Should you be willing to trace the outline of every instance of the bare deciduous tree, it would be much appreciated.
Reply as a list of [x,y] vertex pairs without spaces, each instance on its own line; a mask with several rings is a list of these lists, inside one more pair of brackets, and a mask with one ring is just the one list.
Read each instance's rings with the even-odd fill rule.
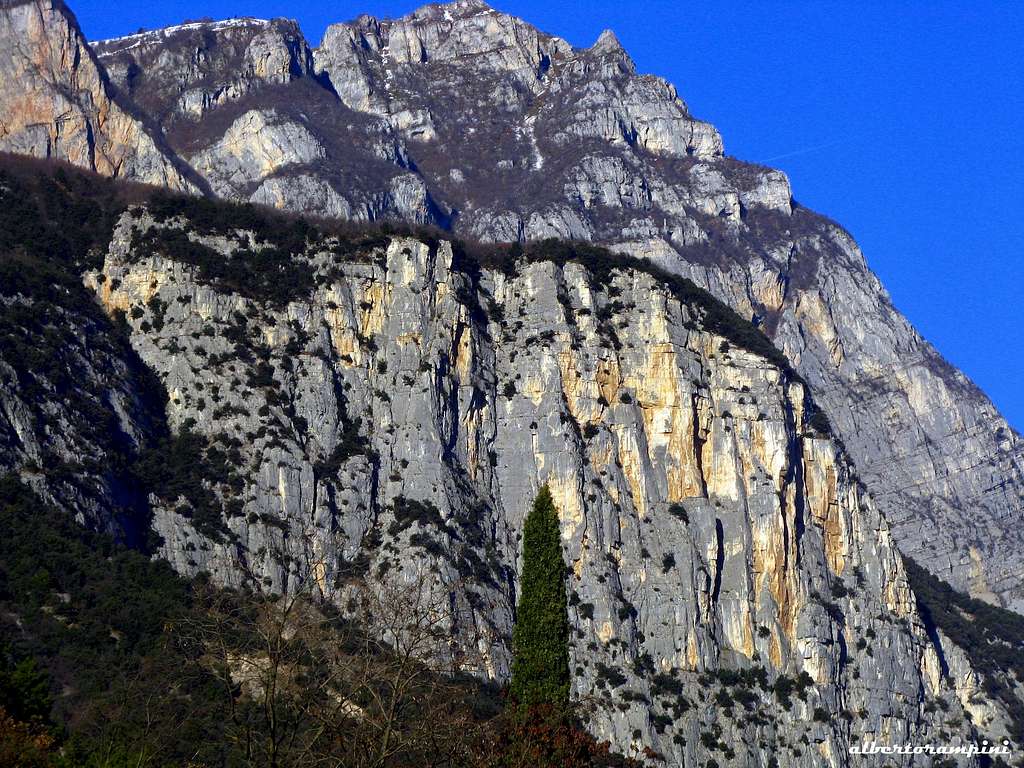
[[218,682],[229,714],[224,732],[249,765],[282,768],[299,765],[338,768],[387,768],[407,765],[444,767],[469,764],[480,722],[464,699],[473,688],[437,665],[452,657],[450,630],[452,619],[447,589],[440,595],[434,575],[425,571],[406,581],[375,585],[351,584],[345,612],[317,603],[309,587],[286,595],[244,594],[205,587],[198,594],[198,610],[173,629],[180,647]]

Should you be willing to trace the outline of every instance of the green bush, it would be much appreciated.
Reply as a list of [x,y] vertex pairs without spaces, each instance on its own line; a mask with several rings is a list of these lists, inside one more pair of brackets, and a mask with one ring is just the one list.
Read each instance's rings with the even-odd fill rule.
[[50,509],[12,475],[0,480],[0,579],[0,706],[26,719],[53,717],[55,722],[87,723],[120,682],[138,676],[144,655],[157,651],[166,623],[188,607],[188,585],[166,564],[117,544],[110,537],[86,531],[72,517]]
[[33,658],[16,658],[10,649],[0,646],[0,707],[17,720],[25,721],[44,720],[49,717],[51,706],[50,687],[51,683],[48,677],[39,667]]
[[688,513],[685,507],[680,503],[673,503],[668,507],[669,514],[686,524],[690,522]]
[[396,496],[393,502],[395,520],[389,527],[388,531],[391,536],[396,536],[414,524],[445,530],[447,525],[436,505],[429,501],[421,501],[400,496]]
[[[243,489],[243,480],[235,471],[228,454],[211,444],[206,437],[192,431],[186,427],[176,434],[165,436],[141,452],[133,465],[133,471],[140,485],[169,504],[175,504],[182,498],[187,504],[176,509],[190,519],[196,530],[216,541],[221,541],[227,530],[223,517],[224,505],[212,488],[219,487],[226,497]],[[237,451],[232,451],[230,456],[237,456]]]

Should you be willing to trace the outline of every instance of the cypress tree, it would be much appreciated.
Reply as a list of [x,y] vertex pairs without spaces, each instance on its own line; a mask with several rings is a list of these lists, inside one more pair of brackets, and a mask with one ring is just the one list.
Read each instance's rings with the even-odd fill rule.
[[565,579],[565,566],[561,550],[559,521],[550,491],[546,485],[540,491],[525,522],[523,545],[523,566],[518,607],[513,637],[513,662],[510,696],[523,708],[538,705],[551,705],[559,709],[566,707],[569,701],[569,668],[568,649],[569,633]]

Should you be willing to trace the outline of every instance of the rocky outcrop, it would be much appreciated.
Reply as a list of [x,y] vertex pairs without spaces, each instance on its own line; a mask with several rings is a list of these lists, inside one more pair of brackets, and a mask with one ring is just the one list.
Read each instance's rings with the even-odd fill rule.
[[30,0],[22,2],[6,1],[0,5],[0,151],[57,159],[109,176],[126,178],[186,191],[196,190],[172,155],[160,146],[159,138],[150,133],[141,122],[112,97],[104,72],[61,0]]
[[219,22],[196,22],[104,41],[93,46],[115,85],[170,129],[180,120],[199,118],[212,109],[237,100],[265,84],[285,84],[310,73],[312,53],[296,23],[279,18],[271,21],[243,18]]
[[[606,243],[693,279],[763,326],[816,389],[870,491],[904,549],[939,576],[983,598],[1022,609],[1024,474],[1020,439],[981,392],[949,364],[898,314],[849,235],[833,223],[794,204],[785,174],[726,158],[717,131],[691,116],[671,84],[639,73],[613,33],[605,32],[590,48],[580,49],[480,3],[469,1],[426,7],[398,20],[365,17],[330,27],[308,68],[297,67],[286,85],[254,81],[242,107],[219,106],[194,124],[203,141],[181,144],[183,154],[201,165],[211,185],[225,193],[286,208],[363,219],[396,216],[447,227],[478,239],[504,241],[561,237]],[[262,138],[240,153],[232,137],[242,119],[260,121],[304,141],[277,143],[283,149],[274,163],[259,162]],[[173,82],[173,72],[188,72],[198,47],[163,70],[140,60],[138,66],[156,81]],[[247,38],[230,26],[204,25],[210,40]],[[169,56],[178,49],[149,33],[153,55]],[[238,155],[255,158],[239,169]]]
[[216,195],[328,216],[370,221],[385,218],[444,225],[448,217],[433,199],[423,179],[414,170],[399,130],[417,133],[418,115],[407,111],[391,119],[347,110],[324,77],[314,72],[313,53],[293,21],[242,18],[221,22],[201,21],[96,43],[96,50],[119,88],[161,125],[172,148],[193,167]]
[[193,156],[194,167],[207,178],[211,179],[214,192],[225,197],[247,197],[243,191],[285,167],[315,162],[325,157],[325,150],[308,129],[297,123],[278,120],[275,112],[254,110],[244,114],[235,121],[216,144]]
[[873,738],[888,743],[948,742],[971,736],[964,705],[989,734],[1005,727],[1001,710],[977,694],[978,679],[962,656],[948,655],[926,635],[889,528],[839,443],[822,430],[804,384],[770,360],[743,347],[729,327],[710,331],[707,301],[635,267],[607,270],[540,259],[475,269],[448,245],[405,238],[313,241],[274,284],[216,277],[201,253],[244,264],[263,244],[251,233],[182,231],[196,251],[181,246],[181,219],[157,221],[142,209],[123,218],[102,268],[84,278],[108,312],[125,312],[134,351],[158,374],[169,394],[168,417],[174,431],[200,434],[223,455],[238,480],[213,485],[227,512],[217,533],[197,526],[189,499],[152,499],[163,554],[183,573],[206,571],[225,584],[255,580],[279,590],[311,572],[326,597],[343,605],[348,580],[357,576],[384,585],[424,577],[450,607],[451,663],[497,680],[506,681],[522,522],[539,485],[550,485],[559,510],[571,601],[573,689],[595,734],[634,756],[662,754],[670,764],[761,765],[767,753],[786,766],[849,765],[848,746]]
[[[437,224],[487,240],[526,240],[553,236],[604,242],[706,286],[770,334],[818,394],[877,507],[886,516],[901,547],[937,574],[973,594],[1021,609],[1023,471],[1019,438],[980,391],[939,356],[896,311],[849,235],[833,223],[794,204],[784,174],[725,158],[717,132],[691,116],[671,85],[640,74],[613,34],[606,33],[589,49],[579,49],[475,1],[431,6],[392,22],[365,17],[332,28],[314,51],[289,21],[202,22],[98,44],[97,61],[63,5],[37,2],[2,6],[4,108],[1,144],[14,152],[59,157],[104,173],[188,188],[175,163],[146,129],[118,104],[134,96],[177,154],[200,166],[206,185],[227,195],[281,207],[364,220],[392,217]],[[100,61],[111,69],[119,95],[112,98]]]
[[[499,240],[561,237],[610,243],[623,252],[646,257],[705,286],[766,329],[815,388],[905,550],[955,586],[1020,610],[1024,606],[1021,520],[1024,516],[1024,465],[1020,439],[983,394],[949,364],[898,314],[849,235],[831,222],[800,208],[794,215],[788,180],[779,172],[724,159],[718,134],[689,117],[672,87],[656,78],[640,76],[614,36],[606,33],[590,49],[572,50],[555,38],[536,37],[519,23],[476,3],[429,7],[393,23],[364,18],[331,30],[316,54],[317,66],[333,78],[361,78],[389,107],[431,115],[432,142],[411,145],[417,166],[438,198],[457,212],[454,228],[480,238]],[[480,118],[487,113],[504,115],[497,124]],[[350,101],[351,107],[379,111],[383,108]],[[432,106],[459,103],[458,111]],[[488,44],[468,45],[467,36]]]

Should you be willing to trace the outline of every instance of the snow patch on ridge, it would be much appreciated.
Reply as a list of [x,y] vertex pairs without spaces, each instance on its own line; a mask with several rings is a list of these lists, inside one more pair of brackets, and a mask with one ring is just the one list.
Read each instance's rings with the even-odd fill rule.
[[176,33],[205,29],[210,30],[217,30],[270,25],[270,20],[248,17],[242,17],[216,21],[205,21],[191,22],[102,40],[90,41],[92,45],[103,50],[98,51],[99,56],[108,56],[148,44],[157,43]]

